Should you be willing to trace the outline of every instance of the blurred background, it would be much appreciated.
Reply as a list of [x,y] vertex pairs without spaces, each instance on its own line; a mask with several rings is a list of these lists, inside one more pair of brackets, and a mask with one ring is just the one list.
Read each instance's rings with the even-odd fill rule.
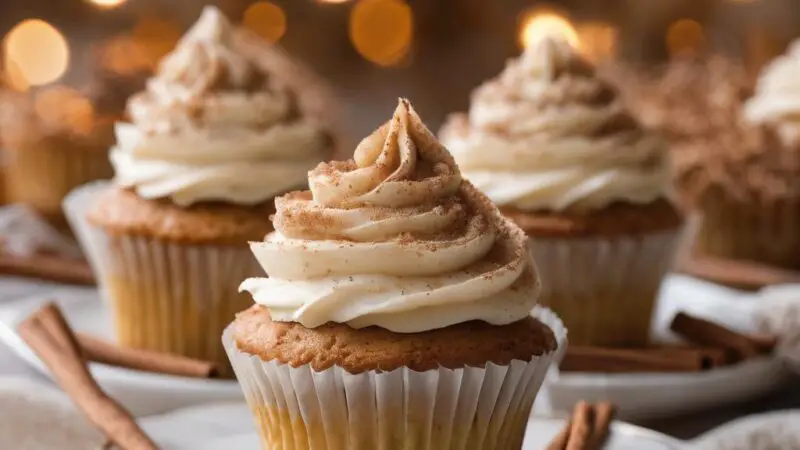
[[131,92],[136,90],[207,4],[215,4],[235,22],[243,24],[266,39],[279,44],[328,80],[346,106],[346,133],[351,140],[360,138],[389,116],[397,96],[408,96],[434,131],[449,112],[467,108],[470,91],[482,81],[500,72],[505,61],[542,33],[562,33],[600,65],[617,59],[655,66],[680,53],[704,54],[718,51],[739,59],[753,72],[784,49],[800,30],[800,9],[795,0],[569,0],[546,2],[515,0],[218,0],[27,0],[23,2],[4,1],[0,9],[0,35],[4,36],[2,56],[2,83],[6,89],[33,95],[44,87],[72,94],[54,97],[71,101],[47,101],[46,108],[70,108],[78,113],[97,108],[115,108]]

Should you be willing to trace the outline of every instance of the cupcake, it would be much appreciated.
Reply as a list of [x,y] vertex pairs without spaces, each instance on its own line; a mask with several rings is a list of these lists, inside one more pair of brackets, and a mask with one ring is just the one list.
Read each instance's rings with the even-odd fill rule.
[[207,8],[198,22],[163,61],[145,91],[132,97],[127,108],[133,123],[117,123],[117,144],[110,153],[116,175],[112,184],[92,184],[76,190],[64,204],[95,269],[114,316],[117,339],[122,345],[179,354],[228,364],[218,337],[236,313],[249,305],[249,299],[235,290],[241,279],[258,274],[258,266],[248,250],[247,241],[262,239],[271,229],[272,197],[304,185],[307,171],[332,150],[327,132],[297,107],[295,93],[287,88],[279,73],[268,73],[236,49],[232,27],[217,9]]
[[7,202],[25,204],[31,207],[56,227],[66,229],[66,222],[61,207],[62,200],[73,188],[93,180],[112,178],[112,169],[108,159],[108,149],[114,142],[113,121],[110,117],[98,114],[89,100],[77,91],[64,87],[51,87],[26,97],[20,96],[3,106],[3,112],[0,118],[0,132],[4,146],[4,164],[5,168],[4,187]]
[[501,76],[480,86],[473,95],[469,113],[451,116],[440,135],[464,172],[465,177],[486,194],[531,237],[531,248],[545,284],[539,301],[557,311],[570,331],[570,341],[582,345],[639,346],[647,343],[653,307],[661,281],[669,269],[682,227],[682,218],[668,197],[669,172],[662,140],[644,131],[626,110],[614,89],[596,77],[594,68],[564,41],[546,38],[516,60],[510,61]]
[[533,401],[551,363],[566,346],[565,331],[559,320],[547,310],[533,311],[540,285],[523,231],[501,216],[490,200],[462,178],[450,154],[428,130],[406,100],[401,100],[391,120],[356,146],[353,161],[322,163],[309,173],[310,192],[295,192],[276,199],[275,231],[262,242],[251,242],[251,249],[269,278],[247,278],[239,288],[250,293],[256,305],[238,315],[222,337],[239,381],[258,424],[263,447],[276,450],[361,448],[368,449],[431,448],[520,449]]
[[701,212],[703,224],[697,238],[696,250],[700,253],[724,258],[753,261],[790,269],[800,269],[800,151],[800,98],[795,96],[793,83],[800,67],[800,44],[795,44],[787,55],[779,58],[766,68],[757,83],[754,96],[745,102],[735,102],[723,121],[710,132],[680,144],[681,158],[678,173],[678,183],[691,206]]

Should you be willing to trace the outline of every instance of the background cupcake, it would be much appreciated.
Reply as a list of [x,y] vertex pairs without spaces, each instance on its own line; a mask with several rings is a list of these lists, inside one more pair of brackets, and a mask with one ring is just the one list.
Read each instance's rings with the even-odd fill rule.
[[596,78],[594,68],[564,41],[546,38],[509,64],[499,77],[486,83],[474,92],[469,115],[453,115],[440,134],[463,170],[466,177],[500,206],[501,211],[517,222],[530,235],[532,252],[541,272],[544,286],[541,302],[555,309],[570,330],[570,341],[580,344],[630,346],[646,344],[653,306],[662,279],[669,268],[683,220],[667,197],[669,172],[661,139],[644,132],[628,113],[612,87]]
[[787,54],[766,67],[757,85],[755,95],[746,102],[729,100],[732,106],[719,124],[711,132],[681,143],[678,182],[690,205],[702,212],[703,222],[697,241],[697,250],[702,253],[727,258],[756,261],[792,269],[800,269],[800,159],[800,121],[796,118],[800,108],[800,99],[794,93],[800,66],[800,46],[796,45]]
[[177,353],[227,364],[219,337],[225,325],[249,302],[235,291],[240,279],[257,273],[257,265],[247,249],[246,241],[262,239],[271,229],[272,197],[305,184],[306,171],[331,151],[330,137],[318,123],[306,117],[278,72],[268,73],[236,47],[233,28],[217,9],[207,8],[198,22],[164,60],[144,91],[131,99],[127,108],[133,122],[117,124],[117,145],[110,154],[116,174],[113,186],[89,186],[74,192],[65,204],[81,235],[114,312],[118,340],[124,345]]
[[223,337],[238,378],[258,422],[264,448],[286,449],[371,448],[466,448],[503,450],[520,448],[532,403],[554,355],[565,347],[564,330],[554,316],[543,311],[541,320],[531,317],[539,287],[537,274],[526,248],[526,236],[461,176],[449,153],[424,126],[407,101],[401,100],[392,120],[361,142],[355,150],[354,160],[321,164],[309,174],[310,192],[297,192],[276,199],[275,232],[251,248],[269,277],[248,279],[242,284],[258,305],[238,315]]

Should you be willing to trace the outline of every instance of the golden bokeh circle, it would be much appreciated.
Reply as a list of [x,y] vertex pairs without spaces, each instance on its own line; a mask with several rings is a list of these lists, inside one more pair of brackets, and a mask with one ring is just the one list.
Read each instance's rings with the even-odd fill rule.
[[57,29],[45,21],[37,19],[28,19],[15,26],[7,35],[4,42],[4,59],[7,72],[15,71],[31,85],[42,85],[58,80],[66,71],[68,67],[70,54],[66,39]]
[[287,29],[287,17],[285,11],[277,4],[267,1],[259,1],[249,6],[246,10],[243,17],[243,25],[263,38],[271,42],[277,42],[285,33]]
[[349,36],[354,47],[365,59],[382,66],[392,66],[402,62],[410,50],[413,36],[413,13],[411,7],[405,2],[401,0],[361,0],[352,7],[349,23]]

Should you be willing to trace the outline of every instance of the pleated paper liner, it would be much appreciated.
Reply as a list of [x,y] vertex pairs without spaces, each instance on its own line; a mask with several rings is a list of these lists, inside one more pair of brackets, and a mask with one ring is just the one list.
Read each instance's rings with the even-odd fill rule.
[[114,235],[90,224],[86,219],[86,210],[99,193],[107,188],[107,183],[93,183],[75,190],[65,201],[65,210],[94,269],[104,298],[109,304],[113,316],[117,342],[123,346],[172,353],[217,363],[226,377],[231,375],[227,358],[218,338],[236,313],[253,304],[248,295],[238,293],[237,286],[242,280],[260,273],[260,269],[247,246],[192,245],[170,242],[150,237]]
[[295,367],[273,361],[263,361],[258,357],[238,350],[228,328],[223,336],[223,341],[248,403],[255,417],[263,448],[279,450],[362,450],[403,448],[422,449],[518,450],[521,446],[532,405],[552,363],[558,360],[566,347],[566,331],[556,315],[544,308],[537,308],[533,314],[554,330],[559,349],[527,361],[516,360],[505,366],[489,363],[484,367],[470,367],[454,370],[443,368],[421,372],[401,368],[388,372],[370,371],[353,375],[337,366],[318,372],[308,365]]

